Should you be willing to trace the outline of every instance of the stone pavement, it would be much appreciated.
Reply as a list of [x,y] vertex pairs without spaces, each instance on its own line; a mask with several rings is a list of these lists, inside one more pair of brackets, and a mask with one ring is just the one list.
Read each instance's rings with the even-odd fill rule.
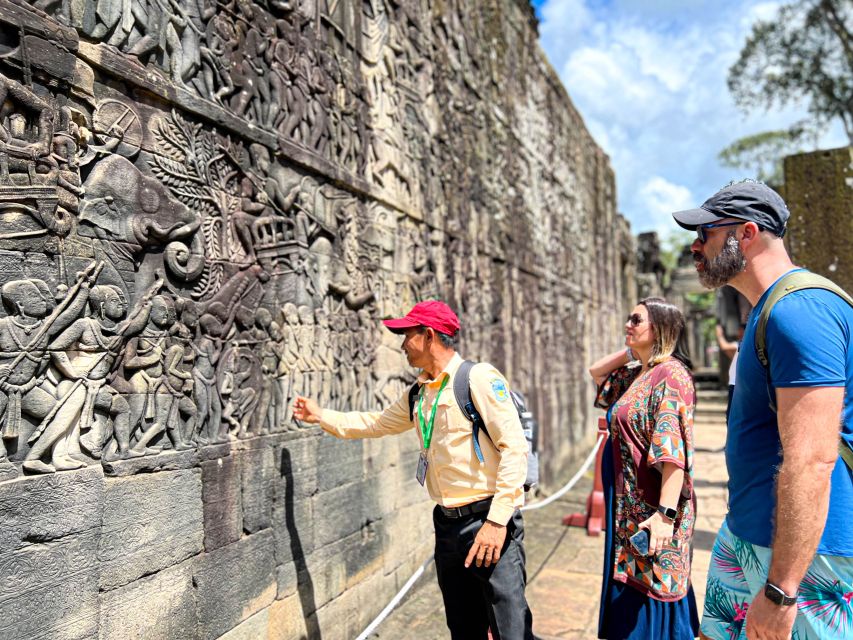
[[[540,640],[584,640],[596,638],[599,598],[601,585],[603,537],[588,537],[584,529],[564,527],[560,522],[563,515],[582,510],[592,485],[592,469],[567,495],[543,509],[527,511],[525,516],[528,581],[527,596],[534,616],[534,631]],[[722,448],[725,441],[725,393],[702,390],[699,394],[695,431],[694,481],[698,497],[698,515],[694,540],[693,581],[698,604],[701,610],[710,555],[715,535],[726,513],[726,470]],[[407,597],[371,637],[385,639],[448,640],[449,634],[445,625],[441,596],[436,583],[433,564]],[[576,470],[572,469],[566,475],[566,481]]]

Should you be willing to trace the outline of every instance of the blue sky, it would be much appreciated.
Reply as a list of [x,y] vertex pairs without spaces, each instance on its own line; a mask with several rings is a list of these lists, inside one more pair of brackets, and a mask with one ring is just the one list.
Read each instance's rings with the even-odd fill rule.
[[[736,59],[754,20],[773,17],[780,0],[532,0],[540,20],[540,43],[597,142],[609,155],[616,174],[619,210],[630,220],[634,233],[651,230],[667,235],[674,227],[669,214],[675,210],[696,206],[732,179],[750,177],[746,171],[722,167],[717,160],[719,150],[741,136],[784,127],[804,116],[804,105],[766,113],[743,114],[734,104],[726,85],[727,70]],[[839,125],[819,141],[819,147],[830,148],[848,144]]]

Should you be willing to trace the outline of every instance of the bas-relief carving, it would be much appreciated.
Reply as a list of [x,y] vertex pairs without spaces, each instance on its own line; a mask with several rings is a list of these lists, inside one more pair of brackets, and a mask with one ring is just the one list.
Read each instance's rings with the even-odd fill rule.
[[[69,91],[37,73],[34,78],[0,62],[0,217],[0,250],[15,250],[17,240],[50,259],[5,280],[0,294],[6,314],[0,321],[0,408],[3,418],[1,473],[44,473],[165,454],[298,429],[288,409],[294,393],[307,393],[333,409],[371,408],[392,402],[411,380],[396,338],[379,331],[376,318],[399,313],[419,299],[441,295],[455,305],[465,317],[464,350],[469,357],[505,360],[510,374],[527,379],[570,375],[561,363],[547,373],[535,362],[542,338],[582,358],[585,307],[576,282],[513,280],[509,263],[537,273],[572,274],[604,264],[584,250],[592,227],[565,181],[580,181],[579,170],[553,153],[569,144],[564,133],[551,134],[541,115],[524,116],[547,103],[540,91],[518,112],[502,108],[494,58],[476,44],[485,36],[484,19],[459,2],[436,18],[428,3],[336,3],[83,0],[38,4],[87,38],[165,74],[174,85],[279,137],[277,149],[199,122],[171,104],[133,101],[96,81]],[[284,141],[298,144],[377,185],[396,202],[422,206],[426,221],[287,163]],[[543,397],[565,411],[572,397],[543,381]],[[566,316],[565,330],[544,320],[555,315]]]

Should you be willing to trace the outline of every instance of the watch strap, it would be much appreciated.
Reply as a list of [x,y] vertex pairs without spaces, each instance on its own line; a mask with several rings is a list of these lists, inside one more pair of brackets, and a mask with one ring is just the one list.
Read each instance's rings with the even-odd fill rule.
[[657,511],[659,512],[667,518],[674,521],[678,514],[675,508],[666,507],[662,505],[657,506]]
[[788,596],[781,588],[767,581],[764,592],[766,598],[778,606],[791,606],[797,604],[797,599],[796,595],[792,596]]

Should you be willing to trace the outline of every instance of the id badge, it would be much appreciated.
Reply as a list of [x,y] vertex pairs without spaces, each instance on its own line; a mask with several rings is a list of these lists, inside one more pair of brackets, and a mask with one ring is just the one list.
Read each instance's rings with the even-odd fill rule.
[[416,475],[416,478],[420,485],[424,487],[428,466],[428,461],[425,452],[421,452],[419,456]]

